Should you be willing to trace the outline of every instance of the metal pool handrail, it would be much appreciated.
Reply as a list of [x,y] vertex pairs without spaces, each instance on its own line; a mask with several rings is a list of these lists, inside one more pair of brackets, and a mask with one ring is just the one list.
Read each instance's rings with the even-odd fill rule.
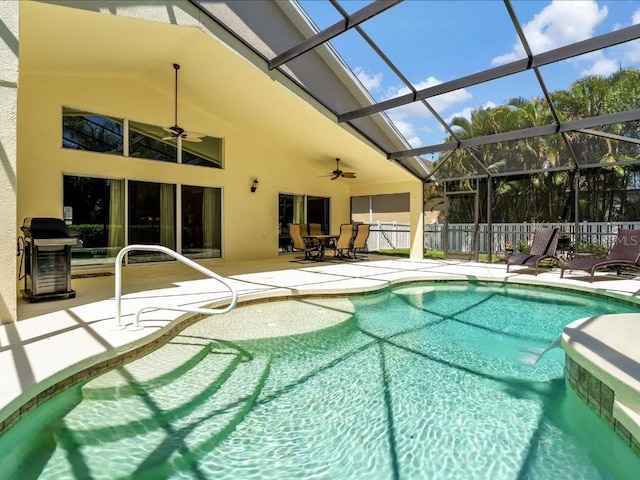
[[121,278],[122,260],[125,254],[132,250],[154,251],[164,253],[187,265],[209,277],[217,280],[230,290],[231,294],[231,302],[227,307],[219,309],[211,309],[194,307],[190,308],[186,307],[146,306],[141,308],[136,314],[133,326],[139,328],[139,317],[142,312],[146,311],[163,309],[166,310],[208,314],[213,315],[228,313],[236,306],[238,298],[237,291],[220,276],[206,268],[176,252],[166,247],[158,245],[129,245],[121,249],[116,258],[115,269],[115,296],[116,306],[115,317],[117,324],[117,328],[123,328],[121,321]]

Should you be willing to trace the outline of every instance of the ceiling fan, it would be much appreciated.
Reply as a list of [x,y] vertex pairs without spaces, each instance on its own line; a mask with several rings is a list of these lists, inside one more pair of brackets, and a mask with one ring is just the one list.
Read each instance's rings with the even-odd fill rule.
[[348,172],[340,170],[339,165],[340,159],[336,157],[336,169],[332,172],[329,174],[324,176],[330,176],[331,180],[335,180],[340,177],[345,178],[352,179],[356,178],[356,173],[354,172]]
[[163,127],[164,130],[172,135],[163,138],[162,140],[171,140],[176,139],[179,137],[183,140],[193,142],[202,142],[202,138],[206,135],[198,133],[186,131],[178,125],[177,119],[178,87],[178,70],[180,69],[180,65],[174,63],[173,66],[175,70],[175,85],[174,126],[170,127]]

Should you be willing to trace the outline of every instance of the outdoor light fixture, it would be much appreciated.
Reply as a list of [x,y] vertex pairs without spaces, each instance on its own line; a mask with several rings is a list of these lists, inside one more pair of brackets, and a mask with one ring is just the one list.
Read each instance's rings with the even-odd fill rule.
[[252,193],[256,192],[259,183],[257,178],[255,179],[254,179],[252,183],[251,190]]

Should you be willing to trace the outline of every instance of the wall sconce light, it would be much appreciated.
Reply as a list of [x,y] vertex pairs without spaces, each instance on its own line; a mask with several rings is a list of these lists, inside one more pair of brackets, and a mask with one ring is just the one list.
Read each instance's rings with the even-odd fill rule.
[[252,193],[256,192],[259,183],[257,178],[255,179],[254,179],[252,183],[251,190]]

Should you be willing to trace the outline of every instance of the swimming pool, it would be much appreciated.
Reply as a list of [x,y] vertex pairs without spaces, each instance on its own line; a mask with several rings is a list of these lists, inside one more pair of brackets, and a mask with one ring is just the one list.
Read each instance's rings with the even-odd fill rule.
[[640,478],[640,460],[570,389],[566,389],[563,376],[564,356],[560,349],[552,350],[534,364],[535,356],[554,339],[568,322],[588,316],[639,310],[631,304],[548,289],[496,285],[443,283],[400,286],[384,293],[346,298],[307,299],[239,307],[223,322],[248,324],[262,317],[273,319],[273,331],[280,335],[277,318],[287,316],[294,327],[312,316],[339,319],[320,331],[258,340],[232,340],[224,335],[221,318],[210,318],[186,329],[166,346],[150,355],[68,391],[31,413],[0,439],[0,470],[6,478],[149,478],[238,478],[471,479]]

